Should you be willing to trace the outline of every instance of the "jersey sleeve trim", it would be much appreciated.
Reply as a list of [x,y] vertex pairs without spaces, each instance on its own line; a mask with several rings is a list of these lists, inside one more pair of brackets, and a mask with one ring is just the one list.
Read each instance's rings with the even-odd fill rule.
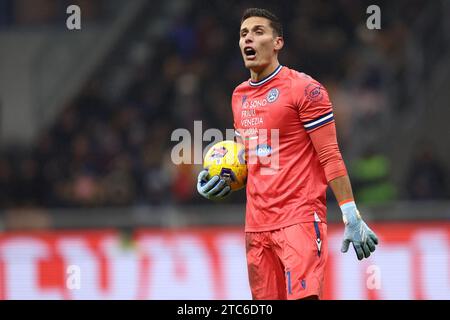
[[304,122],[303,124],[306,131],[310,131],[319,127],[334,120],[334,117],[333,112],[329,112],[316,118],[310,121]]

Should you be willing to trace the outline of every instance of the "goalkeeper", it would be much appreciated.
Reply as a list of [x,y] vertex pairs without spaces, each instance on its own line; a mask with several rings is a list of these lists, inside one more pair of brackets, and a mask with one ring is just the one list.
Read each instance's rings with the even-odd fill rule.
[[[250,287],[253,299],[321,299],[327,255],[326,188],[330,186],[341,208],[345,229],[341,252],[347,252],[351,244],[358,259],[368,258],[375,250],[379,239],[362,219],[354,200],[350,181],[338,146],[332,106],[326,89],[310,76],[281,65],[278,60],[278,54],[284,44],[282,26],[277,17],[265,9],[252,8],[245,11],[241,21],[239,45],[245,66],[250,72],[250,79],[237,86],[232,95],[232,109],[236,134],[245,146],[247,156],[256,155],[258,161],[248,162],[246,217],[245,227],[247,264]],[[230,194],[230,187],[216,175],[207,182],[207,171],[201,171],[198,177],[197,190],[203,197],[210,199],[220,199]],[[261,135],[261,130],[278,133],[274,142],[272,135]],[[267,152],[258,155],[258,146],[262,145]],[[267,158],[278,159],[278,165],[273,166]]]

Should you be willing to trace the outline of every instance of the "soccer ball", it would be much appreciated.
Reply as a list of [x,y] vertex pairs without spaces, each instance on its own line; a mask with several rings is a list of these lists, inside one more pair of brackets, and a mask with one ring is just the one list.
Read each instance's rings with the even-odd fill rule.
[[232,140],[226,140],[214,144],[207,152],[204,159],[203,167],[208,170],[209,174],[208,179],[215,175],[219,175],[230,187],[232,191],[239,190],[245,186],[247,178],[247,169],[245,157],[245,146]]

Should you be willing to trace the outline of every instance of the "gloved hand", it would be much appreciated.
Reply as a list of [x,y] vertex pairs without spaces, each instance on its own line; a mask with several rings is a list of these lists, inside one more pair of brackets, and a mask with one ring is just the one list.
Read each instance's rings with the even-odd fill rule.
[[209,172],[205,169],[200,172],[198,176],[197,187],[198,192],[204,197],[208,199],[216,200],[225,198],[227,196],[231,193],[231,189],[226,183],[226,182],[217,175],[213,176],[208,182],[207,178]]
[[358,260],[361,260],[370,256],[371,252],[374,252],[378,243],[378,239],[376,235],[367,225],[362,219],[358,211],[354,202],[348,203],[341,206],[341,208],[345,225],[344,239],[342,245],[341,252],[347,252],[351,242],[358,258]]

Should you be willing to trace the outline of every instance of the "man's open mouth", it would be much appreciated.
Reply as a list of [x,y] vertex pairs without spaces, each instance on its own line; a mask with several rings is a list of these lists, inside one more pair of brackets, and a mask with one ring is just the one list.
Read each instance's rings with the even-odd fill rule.
[[252,48],[251,47],[247,47],[245,48],[244,49],[244,53],[247,59],[254,59],[256,55],[256,51]]

